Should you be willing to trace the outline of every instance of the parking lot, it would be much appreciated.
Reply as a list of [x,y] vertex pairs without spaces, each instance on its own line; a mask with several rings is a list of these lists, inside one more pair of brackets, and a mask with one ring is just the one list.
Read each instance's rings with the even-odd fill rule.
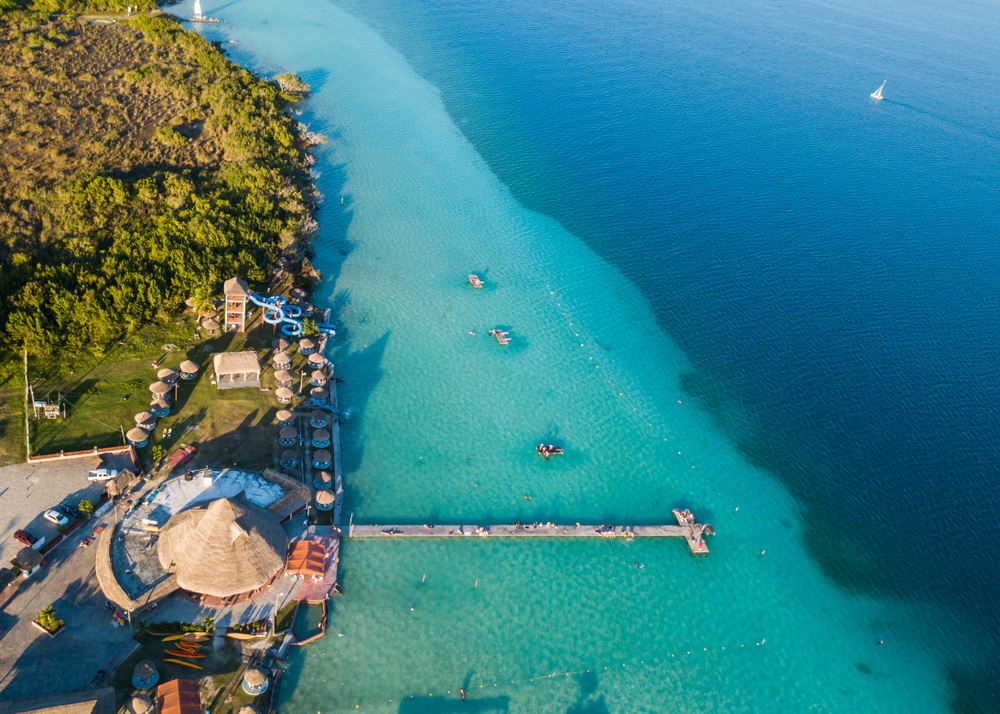
[[57,535],[57,526],[42,517],[46,510],[65,503],[75,506],[85,498],[96,504],[104,490],[104,483],[87,481],[87,472],[99,464],[98,458],[81,458],[36,465],[22,464],[0,467],[0,566],[9,568],[11,560],[24,545],[13,538],[15,531],[25,529],[37,538],[45,537],[47,542]]

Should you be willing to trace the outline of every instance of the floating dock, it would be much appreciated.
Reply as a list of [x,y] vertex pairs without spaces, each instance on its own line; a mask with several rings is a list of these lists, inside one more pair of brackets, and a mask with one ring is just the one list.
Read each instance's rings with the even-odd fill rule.
[[509,333],[505,331],[498,329],[491,329],[489,332],[490,335],[495,337],[499,344],[505,347],[510,341]]
[[458,525],[356,525],[351,523],[342,535],[351,538],[434,537],[536,537],[621,538],[679,537],[685,539],[692,553],[705,555],[709,552],[705,539],[705,535],[715,535],[711,525],[697,523],[690,511],[674,509],[674,513],[679,525],[616,526],[610,525],[587,525],[525,524],[478,526]]
[[483,282],[477,275],[473,274],[468,274],[468,284],[477,289],[483,288]]

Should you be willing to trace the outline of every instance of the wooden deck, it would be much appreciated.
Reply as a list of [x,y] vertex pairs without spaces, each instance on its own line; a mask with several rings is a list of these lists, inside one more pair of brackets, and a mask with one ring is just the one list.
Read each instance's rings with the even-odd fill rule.
[[498,329],[491,329],[489,332],[490,335],[495,337],[500,345],[505,346],[509,343],[511,339],[508,332]]
[[477,526],[461,525],[351,525],[342,533],[342,537],[359,538],[431,537],[535,537],[540,538],[563,537],[586,538],[656,538],[673,537],[684,538],[692,553],[706,555],[709,551],[703,535],[714,532],[711,527],[696,523],[681,522],[677,525],[658,525],[636,526],[528,524]]

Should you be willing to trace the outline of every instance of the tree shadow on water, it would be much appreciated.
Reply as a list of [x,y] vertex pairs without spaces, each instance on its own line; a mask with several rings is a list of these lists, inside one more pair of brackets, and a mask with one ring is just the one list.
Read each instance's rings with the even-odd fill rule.
[[577,700],[571,704],[567,710],[567,714],[609,714],[609,710],[605,701],[604,695],[595,696],[599,685],[598,675],[592,671],[579,674],[577,678],[580,690]]

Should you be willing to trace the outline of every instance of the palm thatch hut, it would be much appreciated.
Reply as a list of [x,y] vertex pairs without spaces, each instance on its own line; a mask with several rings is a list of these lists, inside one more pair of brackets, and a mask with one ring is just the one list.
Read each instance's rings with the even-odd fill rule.
[[287,426],[281,428],[279,432],[279,444],[283,446],[294,446],[298,441],[298,430],[293,426]]
[[152,432],[156,424],[156,416],[149,411],[142,411],[133,416],[137,427],[143,429],[147,432]]
[[275,417],[279,426],[289,426],[293,424],[294,420],[294,416],[290,410],[282,409],[276,413]]
[[329,398],[329,391],[324,387],[313,387],[310,391],[310,397],[322,403],[326,403]]
[[244,673],[242,684],[242,688],[247,694],[254,695],[258,695],[266,691],[268,686],[268,679],[267,674],[262,668],[254,666],[255,667],[248,667]]
[[186,307],[193,309],[197,302],[197,298],[195,296],[191,296],[185,300]]
[[308,365],[314,369],[319,369],[325,366],[326,360],[322,355],[315,353],[309,355],[308,360]]
[[169,394],[173,387],[171,385],[161,380],[153,383],[149,386],[149,390],[155,395],[160,396],[164,396]]
[[319,490],[328,490],[332,489],[333,477],[329,471],[325,470],[318,471],[313,479],[312,486]]
[[294,396],[294,392],[287,387],[280,387],[275,392],[278,403],[287,404],[291,402]]
[[201,324],[205,331],[210,334],[215,334],[219,332],[220,326],[218,322],[214,319],[208,318],[210,319],[203,320]]
[[170,406],[168,401],[162,397],[155,397],[150,404],[150,411],[158,418],[168,416],[170,412]]
[[315,504],[317,509],[321,511],[328,511],[334,508],[336,501],[336,496],[332,491],[326,490],[318,490],[315,495]]
[[311,412],[309,423],[313,428],[322,428],[327,426],[329,422],[329,418],[326,413],[318,409]]
[[[134,668],[132,678],[132,684],[137,689],[148,689],[155,685],[158,680],[159,675],[155,664],[150,660],[146,659],[139,662]],[[147,696],[146,700],[151,705]],[[138,714],[144,714],[145,710]]]
[[323,449],[331,445],[331,433],[325,429],[317,429],[313,432],[312,439],[312,446]]
[[311,339],[306,337],[299,340],[299,352],[303,355],[312,355],[316,349],[316,343]]
[[251,704],[246,704],[238,710],[238,714],[260,714],[259,710]]
[[169,384],[177,381],[178,377],[178,372],[171,368],[164,367],[157,372],[158,378],[162,381]]
[[328,469],[332,462],[332,455],[325,449],[318,449],[313,453],[312,458],[313,467],[317,469]]
[[322,370],[314,370],[311,375],[310,380],[310,384],[315,387],[324,387],[327,383],[327,378],[325,374]]
[[176,574],[178,586],[190,592],[220,598],[238,597],[242,599],[252,598],[264,591],[282,572],[288,540],[283,529],[271,512],[249,503],[241,493],[236,499],[223,498],[193,506],[171,517],[159,536],[157,552],[160,563],[165,570]]
[[260,388],[260,366],[256,354],[251,351],[217,353],[212,360],[216,377],[216,385],[219,390],[236,388],[255,387]]
[[278,352],[287,352],[291,344],[289,341],[283,338],[278,338],[272,341],[272,348]]
[[275,369],[288,369],[291,365],[291,358],[287,352],[283,351],[275,352],[272,359]]
[[280,457],[280,465],[284,468],[294,468],[298,463],[298,456],[296,452],[292,450],[284,450]]
[[180,379],[186,381],[193,380],[197,375],[200,369],[198,364],[190,360],[185,360],[180,365]]
[[274,376],[275,382],[278,387],[290,387],[292,383],[292,375],[285,369],[275,371]]
[[[128,714],[149,714],[153,708],[153,702],[147,695],[140,693],[132,697],[127,704],[127,710]],[[133,685],[140,689],[152,687],[155,683],[143,686],[135,684],[135,677],[133,674]],[[149,660],[144,660],[143,663],[149,662]]]
[[142,448],[147,445],[149,436],[145,430],[137,426],[126,432],[126,438],[134,448]]

